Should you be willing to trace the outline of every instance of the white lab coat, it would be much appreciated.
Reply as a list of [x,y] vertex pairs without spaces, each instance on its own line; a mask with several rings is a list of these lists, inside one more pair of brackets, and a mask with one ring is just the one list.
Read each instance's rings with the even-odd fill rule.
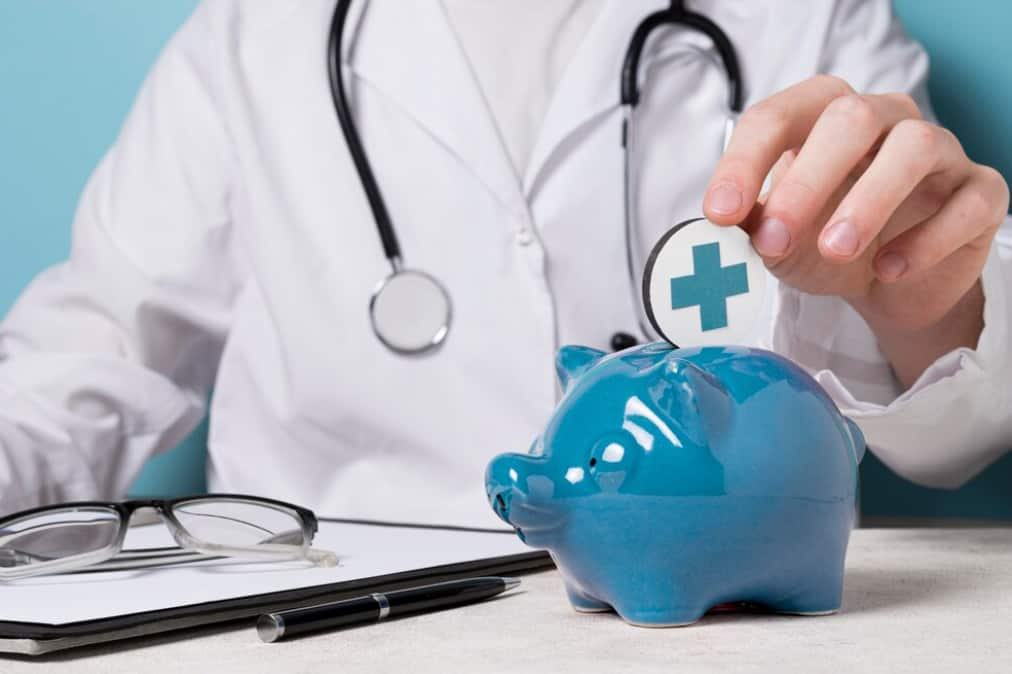
[[[347,58],[356,117],[401,239],[406,264],[437,275],[453,294],[455,321],[447,343],[435,356],[404,359],[384,349],[370,330],[367,300],[388,267],[332,108],[326,76],[325,47],[333,0],[205,2],[169,44],[142,90],[115,146],[100,164],[82,196],[69,262],[44,272],[24,293],[0,331],[0,513],[46,501],[120,496],[149,456],[175,444],[201,419],[209,390],[214,389],[208,470],[211,489],[286,498],[328,515],[481,524],[494,522],[483,496],[483,469],[494,453],[525,450],[556,404],[553,352],[567,342],[606,348],[613,332],[637,330],[624,263],[618,71],[633,27],[662,0],[610,0],[583,41],[555,94],[525,177],[518,181],[487,108],[438,3],[428,0],[375,0],[350,18],[355,32]],[[757,344],[782,352],[808,368],[864,430],[874,451],[895,470],[927,484],[957,485],[1012,445],[1007,324],[1011,256],[1006,228],[984,272],[987,323],[978,350],[961,349],[941,359],[902,397],[868,329],[843,302],[777,287]],[[738,47],[749,104],[818,72],[836,73],[864,92],[900,90],[922,97],[928,59],[897,25],[885,0],[731,2],[708,0],[691,4],[721,25]],[[702,192],[719,155],[727,83],[704,36],[672,28],[650,44],[644,60],[645,94],[637,128],[641,239],[647,248],[671,223],[700,214]]]

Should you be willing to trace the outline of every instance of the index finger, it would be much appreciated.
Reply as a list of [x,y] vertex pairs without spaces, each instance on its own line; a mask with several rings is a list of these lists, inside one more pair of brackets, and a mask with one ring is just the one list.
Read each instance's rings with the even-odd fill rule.
[[766,176],[783,153],[802,144],[827,106],[835,99],[853,93],[851,87],[841,79],[826,75],[818,75],[787,88],[748,109],[738,122],[727,149],[719,162],[707,189],[703,205],[704,213],[709,220],[719,225],[734,225],[743,222],[755,204]]

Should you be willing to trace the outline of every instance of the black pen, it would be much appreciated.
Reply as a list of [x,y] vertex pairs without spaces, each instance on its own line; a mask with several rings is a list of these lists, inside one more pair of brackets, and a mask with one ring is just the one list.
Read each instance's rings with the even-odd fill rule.
[[384,593],[377,593],[347,600],[265,614],[260,616],[257,623],[257,633],[262,641],[268,643],[313,632],[382,621],[387,618],[430,612],[480,602],[517,587],[520,583],[520,579],[505,577],[481,577],[451,581]]

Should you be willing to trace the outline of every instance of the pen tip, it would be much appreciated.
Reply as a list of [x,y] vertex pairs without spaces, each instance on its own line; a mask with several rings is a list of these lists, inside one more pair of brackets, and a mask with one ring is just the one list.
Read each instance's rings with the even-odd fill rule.
[[504,588],[504,592],[515,588],[521,584],[520,578],[510,577],[503,578]]

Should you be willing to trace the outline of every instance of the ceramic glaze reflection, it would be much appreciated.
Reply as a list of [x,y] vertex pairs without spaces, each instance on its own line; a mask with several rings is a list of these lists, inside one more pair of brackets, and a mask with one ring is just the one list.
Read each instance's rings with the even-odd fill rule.
[[531,453],[499,455],[490,465],[485,478],[491,506],[530,545],[550,549],[563,575],[571,602],[579,610],[616,610],[626,621],[650,626],[694,623],[713,605],[746,600],[789,613],[827,613],[840,607],[844,557],[854,517],[858,464],[865,448],[862,435],[810,376],[786,359],[769,352],[741,347],[709,347],[677,350],[657,342],[611,355],[584,347],[563,347],[557,356],[557,369],[565,394],[543,434],[533,442]]

